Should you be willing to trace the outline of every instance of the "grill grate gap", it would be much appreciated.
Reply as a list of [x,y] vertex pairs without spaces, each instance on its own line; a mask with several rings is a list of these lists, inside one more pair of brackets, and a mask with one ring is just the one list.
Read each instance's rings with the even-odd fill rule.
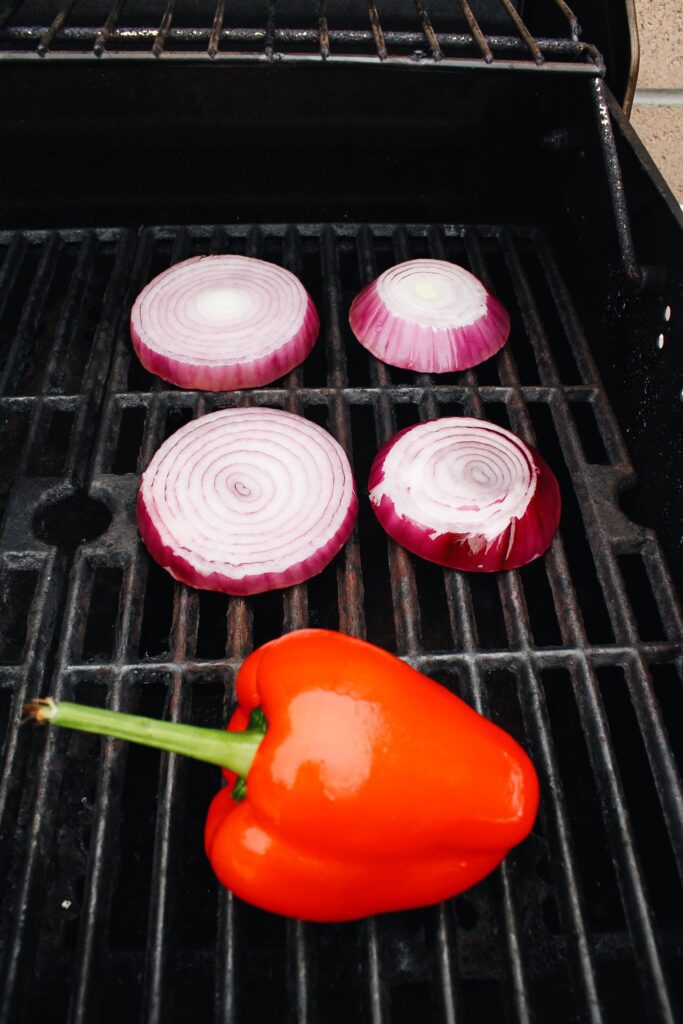
[[27,464],[27,475],[46,476],[58,476],[63,473],[70,439],[75,416],[75,412],[64,410],[47,411],[43,419],[47,421],[41,432],[43,436],[42,443],[34,446],[33,454]]
[[683,923],[683,893],[672,849],[648,761],[622,669],[615,667],[597,669],[597,675],[628,805],[650,898],[661,927],[680,927]]
[[583,888],[585,911],[593,932],[616,932],[625,930],[625,921],[609,849],[598,796],[576,707],[571,679],[568,672],[556,669],[542,673],[542,680],[556,752],[564,784],[568,815],[572,828],[576,856]]
[[83,644],[82,657],[83,661],[110,661],[114,655],[117,637],[119,632],[120,596],[123,574],[121,569],[99,567],[95,569],[89,596],[89,611]]
[[25,408],[18,411],[8,411],[0,417],[0,450],[2,454],[3,471],[0,475],[0,518],[4,514],[8,497],[12,490],[17,469],[29,428],[30,415]]
[[571,411],[580,439],[586,460],[593,464],[608,464],[610,461],[602,439],[598,422],[593,405],[588,402],[573,402],[571,406]]
[[645,641],[663,640],[666,636],[659,614],[652,586],[647,571],[640,554],[619,555],[618,562],[630,603],[636,619],[640,638]]
[[562,514],[560,529],[573,582],[581,609],[587,634],[594,643],[613,642],[614,636],[607,609],[606,600],[598,579],[591,549],[587,540],[580,509],[571,475],[566,465],[550,409],[546,404],[531,402],[528,407],[540,450],[557,477],[560,486],[562,501]]
[[143,406],[127,407],[121,410],[121,419],[116,450],[112,467],[112,473],[117,474],[135,473],[138,468],[139,454],[142,442],[147,414],[147,409]]
[[23,661],[27,640],[31,609],[38,580],[38,572],[33,570],[14,569],[8,566],[0,566],[0,665],[18,665]]
[[683,682],[679,671],[674,664],[655,664],[650,667],[654,691],[662,712],[671,743],[672,752],[677,759],[680,773],[683,777]]

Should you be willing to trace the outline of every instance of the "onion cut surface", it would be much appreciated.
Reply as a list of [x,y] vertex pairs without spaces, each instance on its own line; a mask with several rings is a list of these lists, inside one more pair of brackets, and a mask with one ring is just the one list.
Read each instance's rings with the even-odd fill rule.
[[514,434],[490,422],[472,418],[448,417],[422,423],[399,432],[383,447],[374,460],[369,477],[369,498],[379,521],[389,535],[414,554],[447,567],[469,571],[488,572],[520,567],[546,552],[559,525],[561,501],[557,479],[540,455]]
[[349,320],[353,332],[362,345],[385,363],[418,372],[437,373],[462,370],[477,365],[495,354],[506,343],[510,328],[509,316],[504,307],[474,275],[458,265],[434,259],[418,259],[399,264],[388,269],[356,296],[351,306]]
[[300,416],[269,408],[235,408],[208,414],[185,425],[163,443],[143,475],[137,501],[139,533],[153,558],[177,579],[192,586],[237,595],[248,595],[297,584],[320,572],[340,550],[352,530],[358,511],[355,483],[347,457],[338,442],[322,428]]
[[131,311],[130,329],[133,346],[143,366],[163,379],[184,388],[217,391],[259,386],[273,381],[290,371],[308,356],[318,336],[319,318],[312,300],[299,280],[288,271],[268,262],[238,255],[212,255],[196,257],[176,264],[153,279],[138,296]]

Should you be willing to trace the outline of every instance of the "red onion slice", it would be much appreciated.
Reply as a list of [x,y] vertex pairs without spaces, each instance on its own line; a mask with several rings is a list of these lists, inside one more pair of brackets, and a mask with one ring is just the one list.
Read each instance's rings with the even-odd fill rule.
[[357,516],[358,504],[352,471],[342,447],[324,429],[302,417],[270,408],[236,408],[208,414],[182,427],[159,448],[143,476],[137,502],[138,525],[143,540],[155,560],[179,580],[194,587],[244,595],[290,586],[321,572],[346,542]]
[[440,260],[418,259],[399,264],[388,269],[356,296],[351,306],[349,320],[353,332],[362,345],[385,363],[418,372],[437,373],[462,370],[477,365],[496,353],[506,342],[511,328],[508,313],[498,299],[491,295],[476,277],[460,266]]
[[380,523],[389,535],[414,554],[445,566],[468,571],[489,572],[521,567],[547,551],[559,523],[561,502],[557,479],[539,454],[514,434],[494,424],[478,419],[454,417],[434,420],[401,430],[381,450],[373,462],[369,480],[369,499]]
[[301,363],[311,351],[319,333],[319,319],[314,304],[299,280],[290,272],[271,263],[238,255],[198,256],[175,265],[153,279],[138,296],[132,308],[130,327],[133,346],[144,367],[163,379],[184,388],[218,391],[260,386],[274,381]]

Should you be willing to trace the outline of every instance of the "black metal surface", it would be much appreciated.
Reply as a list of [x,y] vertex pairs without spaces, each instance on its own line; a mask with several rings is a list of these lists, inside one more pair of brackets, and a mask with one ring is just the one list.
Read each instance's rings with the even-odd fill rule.
[[[634,474],[570,290],[547,238],[537,227],[342,226],[200,228],[4,233],[0,282],[0,327],[5,348],[0,409],[5,490],[1,547],[0,711],[6,730],[0,786],[0,870],[2,874],[3,1024],[25,1021],[331,1021],[673,1021],[683,947],[683,899],[679,874],[683,818],[679,783],[681,623],[658,539],[621,512],[616,493]],[[394,650],[510,730],[531,753],[542,781],[541,813],[533,834],[490,879],[444,906],[344,926],[308,926],[259,913],[219,890],[201,853],[202,817],[219,780],[217,771],[111,741],[17,728],[24,697],[41,692],[212,725],[226,720],[236,668],[251,646],[305,624],[343,629]],[[193,415],[243,402],[270,405],[307,415],[331,430],[351,456],[362,493],[376,448],[401,426],[441,413],[487,416],[536,443],[559,476],[564,504],[561,531],[546,558],[522,570],[487,578],[445,571],[411,557],[385,537],[364,499],[358,526],[336,563],[307,585],[247,600],[200,593],[176,584],[150,561],[136,537],[134,503],[139,474],[164,438]],[[301,276],[321,313],[321,338],[308,361],[282,382],[247,393],[212,395],[170,389],[141,369],[132,352],[126,327],[131,300],[148,279],[176,259],[206,251],[244,252],[282,263]],[[355,291],[390,263],[424,254],[462,262],[491,285],[511,310],[512,335],[502,354],[472,372],[435,378],[390,369],[370,357],[351,337],[345,315]]]

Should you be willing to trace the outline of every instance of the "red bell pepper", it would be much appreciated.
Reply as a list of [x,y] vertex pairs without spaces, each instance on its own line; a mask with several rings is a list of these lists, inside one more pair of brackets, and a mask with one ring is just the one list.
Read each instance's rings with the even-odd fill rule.
[[220,881],[242,898],[270,911],[315,921],[337,921],[433,903],[461,892],[492,870],[531,830],[538,805],[538,783],[532,763],[514,740],[451,693],[391,655],[363,641],[324,630],[302,630],[266,644],[247,658],[236,680],[238,705],[226,732],[147,720],[63,703],[31,704],[33,717],[158,746],[222,765],[229,783],[212,801],[205,829],[206,852]]

